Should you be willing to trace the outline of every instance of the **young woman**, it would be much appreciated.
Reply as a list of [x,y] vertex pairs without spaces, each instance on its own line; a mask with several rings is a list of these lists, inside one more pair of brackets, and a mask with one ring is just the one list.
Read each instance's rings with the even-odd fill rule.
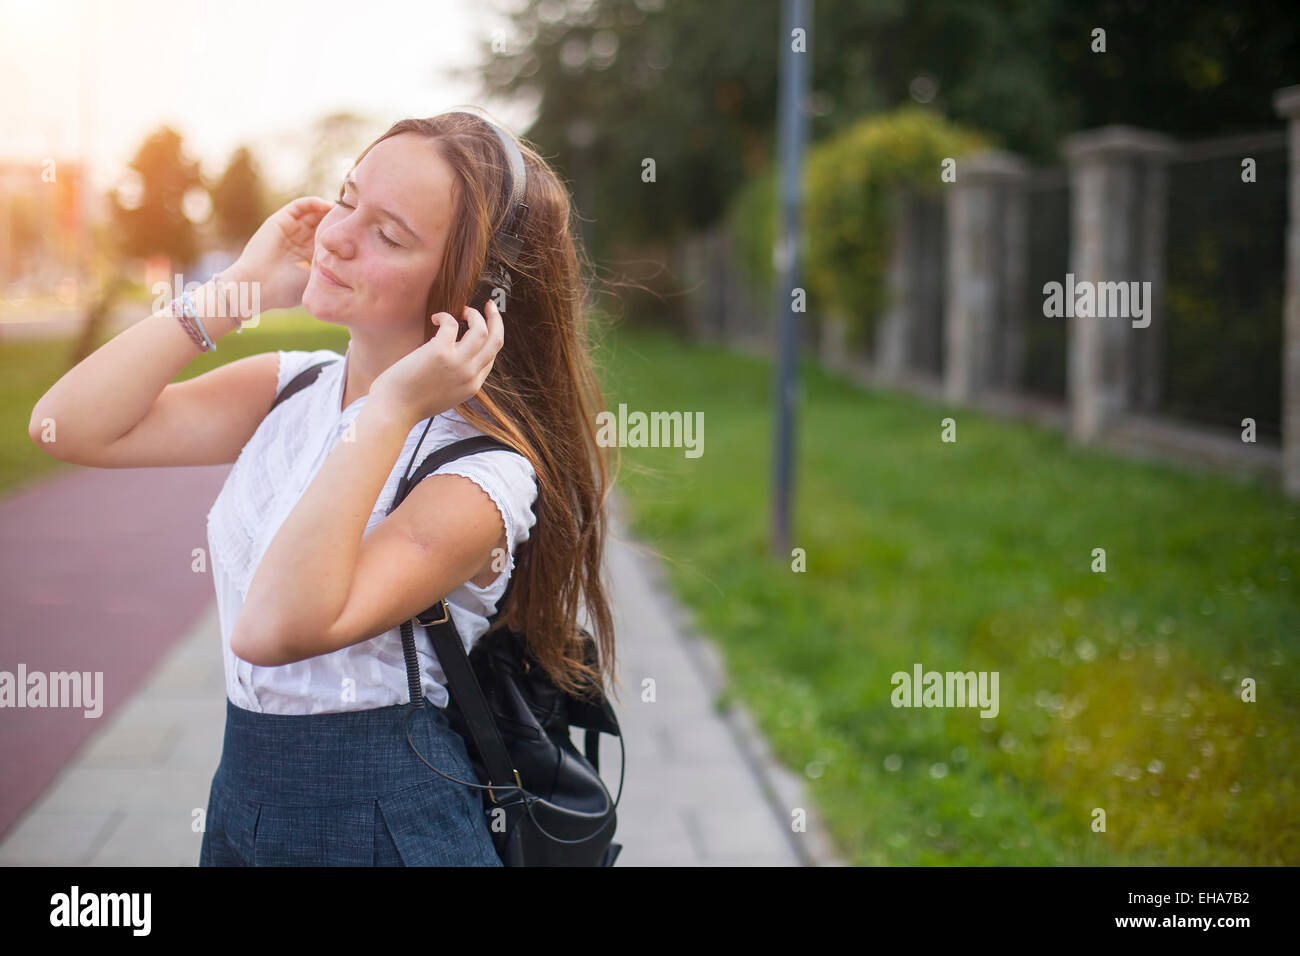
[[[235,463],[207,519],[221,628],[228,700],[223,754],[210,791],[200,865],[499,865],[478,792],[430,771],[407,744],[403,720],[410,701],[399,626],[445,597],[468,651],[514,580],[498,623],[528,636],[530,648],[556,684],[571,691],[592,680],[607,687],[614,670],[612,622],[600,575],[610,472],[595,438],[594,417],[603,404],[587,350],[582,274],[570,224],[570,199],[556,174],[524,143],[527,208],[507,306],[469,301],[507,207],[510,172],[492,128],[469,113],[399,121],[360,155],[332,203],[308,196],[286,204],[259,228],[232,267],[192,298],[205,331],[214,342],[253,316],[232,316],[238,283],[258,283],[263,310],[296,306],[350,331],[347,353],[279,351],[236,360],[186,382],[168,384],[201,349],[170,308],[159,311],[111,340],[60,379],[33,410],[34,437],[47,416],[57,421],[57,442],[41,445],[66,461],[102,468]],[[461,780],[475,779],[464,743],[447,722],[445,677],[422,628],[415,628],[425,706],[412,725],[411,738],[428,763]],[[416,486],[390,515],[397,485],[421,435],[420,459],[458,439],[481,434],[495,436],[523,454],[491,449],[448,463]],[[583,666],[576,641],[580,602],[600,651],[598,671]],[[316,379],[269,412],[274,399],[298,372],[329,359]]]

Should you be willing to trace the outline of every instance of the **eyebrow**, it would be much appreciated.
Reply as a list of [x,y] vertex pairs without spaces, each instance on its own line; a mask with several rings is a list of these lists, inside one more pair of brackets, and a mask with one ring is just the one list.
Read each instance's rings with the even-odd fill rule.
[[[418,241],[420,240],[420,236],[396,213],[390,210],[380,208],[380,213],[392,220]],[[359,197],[359,188],[357,183],[350,173],[343,180],[343,186],[351,185]]]

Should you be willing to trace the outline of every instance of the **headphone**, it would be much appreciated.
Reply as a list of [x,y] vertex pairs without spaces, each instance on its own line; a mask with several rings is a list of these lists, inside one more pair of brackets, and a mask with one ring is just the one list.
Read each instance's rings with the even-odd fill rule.
[[[528,209],[524,200],[526,192],[526,175],[524,159],[514,139],[497,124],[480,113],[462,109],[453,109],[437,115],[441,116],[458,113],[473,116],[487,126],[497,137],[503,149],[509,178],[505,219],[501,227],[496,233],[489,248],[485,265],[469,304],[482,312],[488,298],[493,298],[497,288],[508,298],[512,288],[512,272],[502,251],[512,260],[516,259],[525,241],[518,233]],[[505,312],[504,300],[500,311]]]

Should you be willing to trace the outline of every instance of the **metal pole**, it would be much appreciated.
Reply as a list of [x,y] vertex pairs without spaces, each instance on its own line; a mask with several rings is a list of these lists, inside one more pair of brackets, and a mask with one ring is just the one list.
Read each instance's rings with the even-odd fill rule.
[[[796,398],[800,334],[798,314],[793,310],[793,295],[799,281],[798,242],[804,144],[806,140],[806,101],[808,58],[811,54],[811,0],[783,0],[780,84],[778,110],[780,182],[779,187],[777,236],[773,259],[777,271],[775,313],[778,324],[775,388],[775,413],[776,423],[774,453],[775,494],[773,516],[773,555],[788,560],[790,552],[790,507],[793,483],[792,455],[795,437],[794,403]],[[796,29],[803,30],[802,38],[796,39]]]

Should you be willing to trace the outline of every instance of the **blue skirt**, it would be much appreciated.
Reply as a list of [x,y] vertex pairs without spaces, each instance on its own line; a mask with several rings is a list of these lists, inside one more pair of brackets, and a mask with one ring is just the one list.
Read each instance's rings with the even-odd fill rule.
[[[405,735],[408,703],[367,710],[309,715],[263,714],[242,709],[227,699],[223,754],[211,785],[199,866],[502,866],[492,841],[479,791],[440,777],[413,753]],[[410,720],[410,736],[424,759],[448,775],[477,784],[464,742],[441,708],[427,702]]]

